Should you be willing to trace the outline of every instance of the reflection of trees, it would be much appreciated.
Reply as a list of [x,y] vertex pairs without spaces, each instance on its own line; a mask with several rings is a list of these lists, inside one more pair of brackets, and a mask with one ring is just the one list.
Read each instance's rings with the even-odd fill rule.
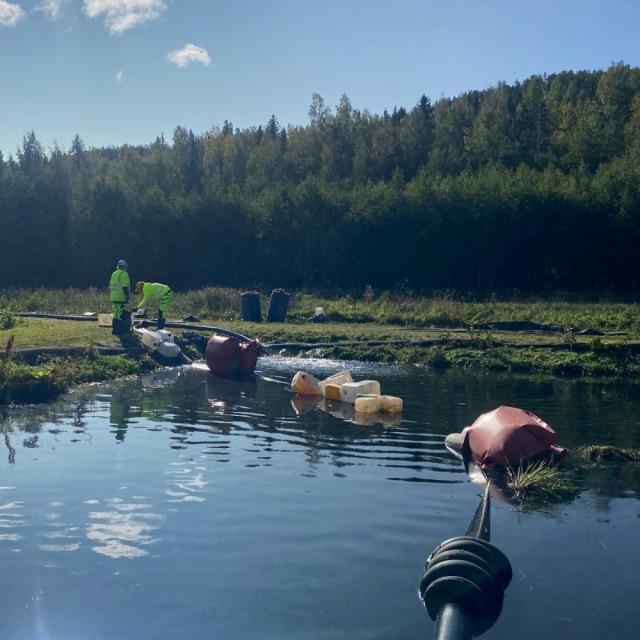
[[4,442],[6,447],[8,451],[8,460],[9,464],[13,464],[15,461],[15,448],[11,444],[9,437],[9,433],[4,424],[3,423],[2,429],[2,433],[4,438]]
[[42,429],[42,425],[34,414],[33,408],[25,408],[20,411],[10,413],[6,408],[3,408],[0,420],[0,432],[5,446],[8,452],[8,460],[9,464],[15,463],[16,450],[12,443],[18,438],[11,435],[22,433],[29,436],[22,439],[22,446],[26,448],[34,448],[38,446],[38,435]]
[[[471,423],[480,413],[505,403],[534,410],[537,397],[554,398],[542,417],[557,429],[559,443],[570,448],[566,468],[583,492],[588,490],[605,499],[640,495],[640,471],[635,463],[613,464],[578,464],[571,461],[571,451],[579,444],[606,440],[609,444],[627,443],[638,419],[634,412],[640,387],[623,383],[579,382],[527,376],[512,376],[454,371],[422,371],[409,368],[401,374],[406,398],[404,416],[366,416],[368,423],[358,425],[351,406],[326,402],[319,408],[317,400],[297,406],[295,395],[283,384],[259,377],[245,380],[223,378],[203,371],[188,372],[178,368],[136,380],[109,384],[108,393],[109,424],[118,443],[124,441],[130,426],[142,418],[152,423],[150,428],[170,431],[169,447],[176,449],[197,446],[211,460],[229,461],[238,449],[231,437],[244,437],[242,455],[245,464],[264,464],[283,449],[299,452],[311,474],[324,462],[339,470],[352,465],[379,464],[393,471],[398,480],[424,482],[457,482],[464,478],[464,469],[452,460],[444,446],[444,437]],[[6,456],[11,463],[22,447],[42,444],[31,438],[71,424],[76,434],[86,431],[86,413],[95,411],[96,398],[105,399],[107,393],[97,394],[94,388],[72,394],[51,406],[6,412],[0,426]],[[605,416],[615,416],[616,428],[608,428]],[[416,406],[409,417],[406,408]]]
[[[69,421],[74,428],[75,433],[83,433],[85,426],[84,415],[89,409],[88,404],[94,393],[93,389],[80,389],[75,394],[66,396],[51,404],[45,405],[29,405],[12,408],[2,407],[0,415],[0,433],[2,434],[5,446],[9,452],[9,462],[14,463],[16,451],[12,444],[11,434],[27,434],[22,440],[22,447],[27,448],[35,448],[39,446],[40,435],[47,424],[56,425]],[[57,433],[60,428],[50,426],[47,430],[51,433]]]

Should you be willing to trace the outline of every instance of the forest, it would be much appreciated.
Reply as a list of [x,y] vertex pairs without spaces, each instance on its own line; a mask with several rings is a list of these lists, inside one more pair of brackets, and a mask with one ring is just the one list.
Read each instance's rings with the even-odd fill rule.
[[267,291],[277,287],[332,292],[361,292],[368,287],[428,294],[452,289],[481,295],[608,292],[625,296],[640,292],[640,90],[640,70],[618,62],[605,70],[536,75],[523,81],[434,101],[422,94],[413,106],[397,107],[378,115],[354,108],[345,93],[333,109],[317,94],[312,95],[308,125],[282,127],[274,114],[266,123],[240,131],[229,120],[201,135],[177,125],[170,142],[161,135],[148,145],[88,149],[78,133],[67,148],[44,149],[33,131],[26,133],[16,153],[0,153],[0,267],[2,288],[104,287],[119,258],[127,259],[132,279],[165,282],[179,292],[214,286]]

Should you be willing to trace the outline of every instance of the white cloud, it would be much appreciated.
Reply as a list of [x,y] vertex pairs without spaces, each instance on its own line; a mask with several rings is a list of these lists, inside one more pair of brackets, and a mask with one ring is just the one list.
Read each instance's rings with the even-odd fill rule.
[[17,4],[10,3],[5,0],[0,0],[0,26],[9,26],[14,27],[20,20],[24,19],[26,15],[23,9]]
[[42,0],[35,8],[36,11],[42,11],[47,18],[51,20],[55,20],[61,16],[61,8],[62,0]]
[[117,83],[122,83],[123,81],[123,71],[121,70],[116,73],[115,78]]
[[183,68],[193,63],[200,63],[204,65],[207,65],[211,64],[211,58],[206,50],[193,44],[188,44],[180,49],[170,52],[167,56],[167,60],[178,67]]
[[166,4],[161,0],[84,0],[84,12],[90,18],[97,18],[104,15],[105,23],[110,33],[122,33],[141,24],[158,18],[166,8]]

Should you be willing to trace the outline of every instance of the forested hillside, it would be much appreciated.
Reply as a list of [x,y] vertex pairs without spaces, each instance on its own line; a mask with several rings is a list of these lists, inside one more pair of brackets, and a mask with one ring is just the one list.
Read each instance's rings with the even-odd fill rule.
[[0,287],[103,287],[119,258],[128,260],[132,278],[167,282],[178,291],[209,285],[269,289],[278,287],[362,292],[367,285],[380,289],[407,288],[420,294],[448,288],[485,293],[508,290],[537,294],[548,290],[640,292],[640,87],[640,70],[618,62],[605,71],[565,72],[432,101],[424,95],[411,105],[378,115],[355,109],[345,94],[333,110],[316,94],[312,97],[308,125],[283,128],[274,114],[266,124],[239,131],[229,121],[201,136],[179,125],[170,142],[161,137],[141,147],[87,148],[78,134],[67,149],[44,149],[34,132],[25,134],[21,148],[0,155]]

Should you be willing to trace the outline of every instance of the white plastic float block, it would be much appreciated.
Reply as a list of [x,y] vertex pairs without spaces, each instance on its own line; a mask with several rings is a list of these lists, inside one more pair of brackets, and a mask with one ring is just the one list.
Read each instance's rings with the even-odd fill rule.
[[327,378],[319,382],[318,386],[322,394],[326,396],[325,392],[326,386],[330,384],[337,385],[341,385],[345,383],[349,383],[353,382],[352,376],[349,371],[342,371]]
[[382,407],[382,402],[381,400],[382,396],[373,394],[360,394],[355,400],[355,413],[376,413],[380,411]]
[[378,381],[374,380],[363,380],[365,381],[346,383],[342,384],[340,388],[340,401],[355,405],[356,398],[360,395],[380,395],[380,385]]
[[392,396],[385,395],[381,395],[381,410],[384,411],[393,413],[402,412],[403,408],[403,401],[401,398]]

